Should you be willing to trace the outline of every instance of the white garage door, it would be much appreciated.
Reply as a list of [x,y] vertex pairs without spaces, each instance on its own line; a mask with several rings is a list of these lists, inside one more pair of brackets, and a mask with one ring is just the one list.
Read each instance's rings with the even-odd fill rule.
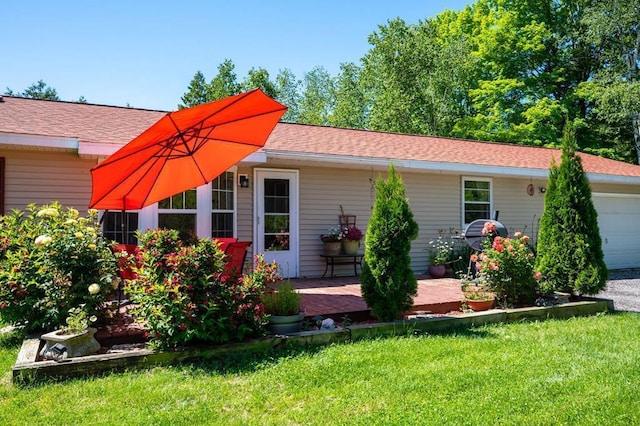
[[602,239],[602,245],[606,263],[609,269],[634,268],[640,267],[640,195],[629,195],[594,193],[593,197],[594,205],[598,213],[598,222]]

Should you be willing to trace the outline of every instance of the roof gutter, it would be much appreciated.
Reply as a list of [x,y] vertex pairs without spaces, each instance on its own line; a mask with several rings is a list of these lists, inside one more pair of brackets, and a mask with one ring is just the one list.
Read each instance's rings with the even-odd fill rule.
[[45,150],[52,150],[73,151],[78,149],[79,139],[75,137],[64,137],[37,135],[21,134],[14,133],[0,132],[0,147],[11,148],[41,148]]

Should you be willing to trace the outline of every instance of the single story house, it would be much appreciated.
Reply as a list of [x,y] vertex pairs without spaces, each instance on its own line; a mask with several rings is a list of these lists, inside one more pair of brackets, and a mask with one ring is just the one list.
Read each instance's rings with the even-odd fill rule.
[[[560,161],[560,150],[426,136],[409,135],[286,123],[279,123],[263,148],[251,155],[210,183],[127,215],[130,230],[167,226],[188,227],[203,237],[235,236],[252,242],[252,250],[280,263],[285,275],[293,277],[318,277],[325,268],[319,236],[338,223],[341,207],[347,215],[356,215],[358,227],[366,228],[375,198],[374,183],[392,161],[402,175],[412,211],[421,231],[412,248],[412,268],[419,273],[427,269],[429,242],[438,236],[439,231],[461,230],[475,218],[492,218],[499,210],[499,219],[511,231],[519,230],[535,238],[543,208],[549,166],[553,158]],[[5,96],[0,98],[0,210],[25,209],[29,203],[46,204],[54,200],[82,211],[87,209],[91,193],[90,168],[128,142],[160,118],[162,111],[32,99]],[[640,266],[640,167],[587,154],[580,154],[591,184],[601,232],[606,262],[611,269]],[[107,215],[104,225],[104,233],[115,240],[121,232],[115,212]]]

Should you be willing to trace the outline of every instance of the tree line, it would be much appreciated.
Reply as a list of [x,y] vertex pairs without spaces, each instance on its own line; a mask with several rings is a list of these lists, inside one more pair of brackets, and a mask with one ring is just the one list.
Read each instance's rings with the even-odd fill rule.
[[574,131],[579,150],[615,159],[637,163],[640,156],[640,84],[638,80],[640,41],[640,4],[632,0],[478,0],[461,11],[446,11],[416,24],[409,24],[398,18],[379,26],[368,38],[370,47],[358,63],[343,63],[338,74],[333,77],[320,65],[298,79],[288,68],[281,69],[273,80],[264,68],[252,68],[240,82],[236,76],[233,62],[228,59],[219,65],[215,76],[208,82],[198,70],[182,99],[181,107],[194,105],[258,87],[290,108],[283,120],[292,122],[415,134],[423,134],[528,145],[560,147],[565,126]]

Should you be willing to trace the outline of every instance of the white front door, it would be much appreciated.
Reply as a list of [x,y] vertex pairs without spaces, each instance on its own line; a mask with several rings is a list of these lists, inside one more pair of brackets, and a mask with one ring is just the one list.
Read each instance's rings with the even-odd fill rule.
[[265,259],[269,263],[275,260],[280,266],[280,272],[285,277],[298,277],[298,248],[299,244],[298,225],[298,172],[289,170],[263,169],[256,169],[254,179],[256,183],[255,200],[256,211],[254,216],[255,242],[255,254],[264,253]]

